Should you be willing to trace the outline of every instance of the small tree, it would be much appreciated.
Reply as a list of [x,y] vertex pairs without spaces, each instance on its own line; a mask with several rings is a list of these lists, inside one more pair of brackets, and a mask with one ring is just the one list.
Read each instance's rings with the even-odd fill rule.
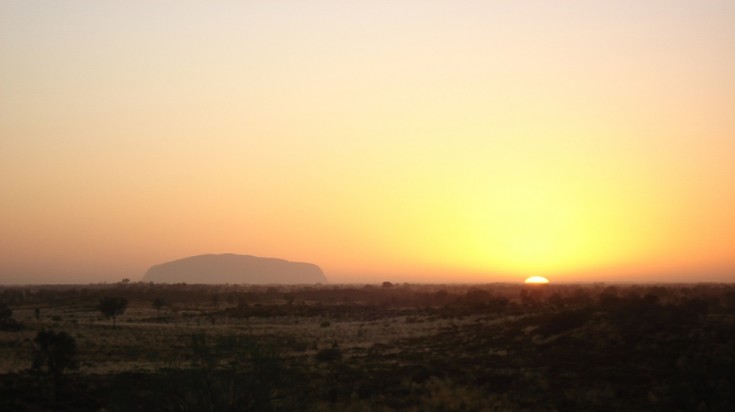
[[76,342],[73,337],[62,331],[57,333],[51,330],[41,330],[37,334],[34,340],[36,346],[33,360],[32,369],[40,372],[44,372],[52,378],[54,386],[54,396],[58,396],[58,394],[64,379],[64,371],[72,369],[76,369],[78,366],[76,359]]
[[0,302],[0,322],[3,322],[8,320],[12,318],[13,313],[12,309],[7,306],[4,302]]
[[22,329],[22,324],[17,321],[13,318],[13,312],[11,308],[6,304],[0,301],[0,330],[9,331],[16,331]]
[[165,299],[158,297],[160,298],[155,298],[152,303],[152,305],[157,311],[157,316],[160,316],[160,311],[163,307],[167,305],[167,303]]
[[113,322],[113,328],[116,324],[116,317],[124,313],[126,309],[128,304],[128,299],[121,297],[106,297],[101,299],[98,306],[98,310],[108,319],[112,318]]

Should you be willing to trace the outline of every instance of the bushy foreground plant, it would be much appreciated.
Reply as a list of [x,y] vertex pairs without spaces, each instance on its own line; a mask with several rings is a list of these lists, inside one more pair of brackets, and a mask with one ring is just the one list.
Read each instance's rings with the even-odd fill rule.
[[57,398],[65,379],[65,372],[69,370],[75,369],[79,366],[76,359],[77,351],[76,340],[64,331],[56,332],[52,330],[41,330],[37,334],[34,340],[35,346],[33,356],[32,370],[50,378],[53,384],[54,396]]

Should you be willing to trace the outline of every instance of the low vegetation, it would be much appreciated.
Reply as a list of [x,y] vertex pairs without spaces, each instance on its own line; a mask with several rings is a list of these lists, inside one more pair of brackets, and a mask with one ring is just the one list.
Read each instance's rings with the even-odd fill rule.
[[0,410],[27,411],[276,411],[280,410],[425,411],[455,410],[600,411],[735,411],[735,334],[735,285],[506,285],[418,285],[386,283],[366,286],[303,286],[163,285],[123,282],[115,285],[0,287]]

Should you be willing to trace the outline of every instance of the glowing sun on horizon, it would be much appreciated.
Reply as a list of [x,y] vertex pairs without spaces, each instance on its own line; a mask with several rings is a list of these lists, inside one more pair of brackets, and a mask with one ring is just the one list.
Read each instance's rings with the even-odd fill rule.
[[541,276],[532,276],[525,279],[524,284],[548,284],[549,280],[545,277]]

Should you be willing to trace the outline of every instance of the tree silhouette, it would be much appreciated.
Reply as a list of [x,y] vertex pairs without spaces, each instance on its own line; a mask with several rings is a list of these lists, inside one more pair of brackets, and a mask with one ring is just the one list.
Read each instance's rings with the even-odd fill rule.
[[6,321],[10,319],[12,317],[13,311],[5,303],[1,302],[0,303],[0,322]]
[[13,312],[11,308],[6,304],[0,301],[0,330],[11,331],[15,330],[16,331],[22,329],[22,324],[13,319]]
[[165,299],[158,297],[160,298],[155,298],[152,303],[152,305],[157,311],[157,316],[160,316],[160,311],[162,307],[167,305],[167,303]]
[[108,319],[112,318],[113,322],[113,328],[116,324],[116,317],[124,313],[126,309],[128,304],[128,299],[121,297],[106,297],[101,299],[98,306],[98,310]]
[[41,330],[37,334],[34,340],[36,347],[33,359],[32,369],[38,371],[45,371],[52,378],[54,387],[54,396],[58,396],[62,384],[64,379],[64,371],[70,369],[76,369],[78,366],[76,359],[76,342],[74,338],[63,331],[57,332],[50,330]]

